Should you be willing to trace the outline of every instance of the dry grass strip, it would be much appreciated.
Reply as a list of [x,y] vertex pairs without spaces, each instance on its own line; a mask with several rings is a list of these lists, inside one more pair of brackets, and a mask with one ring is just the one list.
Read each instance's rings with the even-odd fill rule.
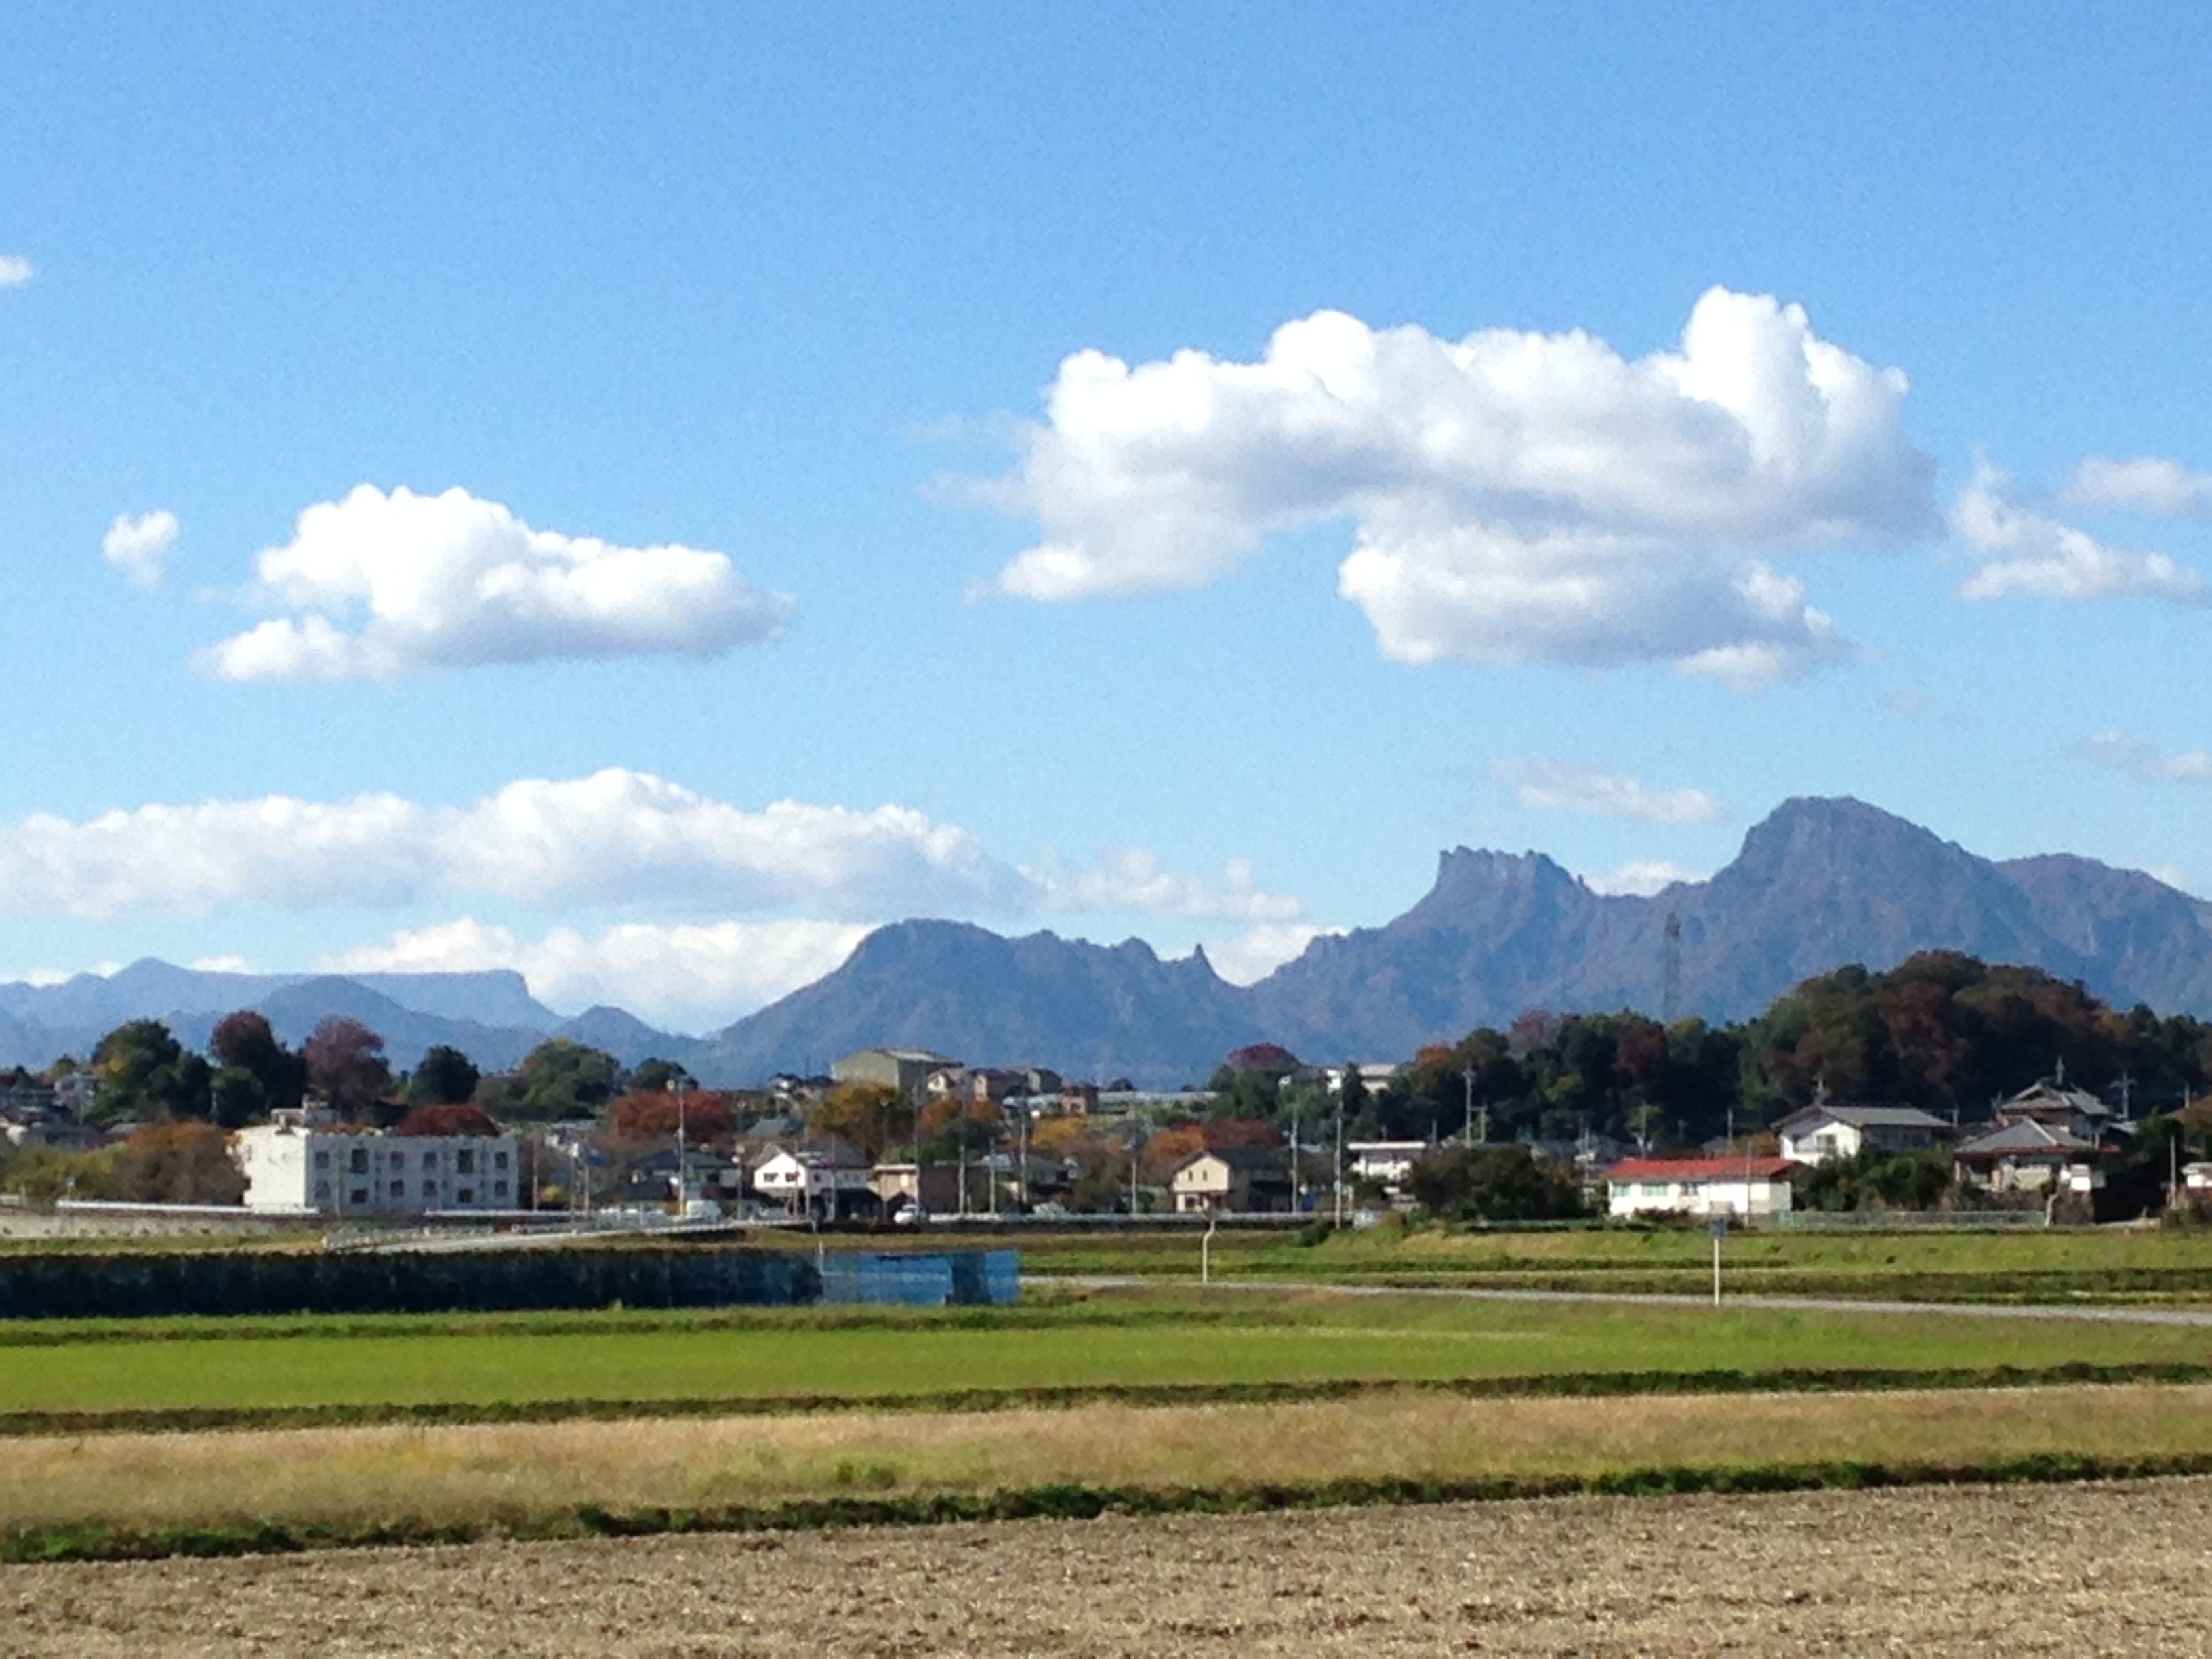
[[264,1519],[344,1526],[393,1519],[494,1528],[578,1507],[726,1509],[813,1498],[981,1493],[1066,1484],[1154,1488],[1318,1486],[1334,1481],[1434,1481],[1593,1475],[1626,1469],[1759,1467],[1854,1462],[1958,1466],[2048,1455],[2112,1462],[2212,1456],[2212,1385],[1909,1392],[1852,1395],[1711,1395],[1468,1401],[1418,1393],[1324,1403],[1132,1408],[1115,1406],[917,1416],[844,1413],[809,1417],[324,1429],[47,1438],[11,1442],[0,1497],[0,1528],[92,1522],[136,1528]]

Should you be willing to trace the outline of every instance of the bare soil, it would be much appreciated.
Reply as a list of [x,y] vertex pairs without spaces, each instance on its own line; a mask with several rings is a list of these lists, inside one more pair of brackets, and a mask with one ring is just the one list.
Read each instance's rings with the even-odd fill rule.
[[1589,1499],[1231,1517],[1188,1517],[335,1553],[310,1557],[0,1569],[0,1651],[9,1655],[510,1656],[621,1652],[629,1659],[703,1656],[1161,1656],[1207,1650],[1257,1655],[1816,1653],[2194,1654],[2212,1651],[2212,1576],[2204,1571],[2212,1480],[2104,1485],[1652,1499]]

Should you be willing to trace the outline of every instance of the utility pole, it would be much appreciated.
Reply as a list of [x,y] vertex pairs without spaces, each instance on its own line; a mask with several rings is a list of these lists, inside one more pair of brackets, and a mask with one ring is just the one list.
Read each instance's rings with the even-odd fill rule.
[[1340,1228],[1343,1225],[1344,1182],[1343,1091],[1340,1090],[1337,1096],[1335,1119],[1335,1137],[1333,1205],[1333,1224]]
[[1025,1104],[1018,1119],[1018,1154],[1019,1160],[1019,1188],[1021,1209],[1025,1215],[1031,1208],[1029,1166],[1028,1143],[1029,1111]]
[[1293,1214],[1301,1213],[1300,1200],[1302,1195],[1299,1170],[1298,1123],[1296,1115],[1292,1114],[1290,1123],[1290,1172],[1292,1188]]
[[1468,1145],[1473,1145],[1474,1094],[1477,1070],[1471,1061],[1464,1068],[1462,1077],[1465,1092],[1465,1113],[1464,1138]]
[[666,1086],[675,1097],[678,1117],[676,1139],[678,1159],[676,1180],[677,1213],[679,1221],[688,1214],[688,1173],[685,1106],[685,1078],[679,1073],[669,1078]]

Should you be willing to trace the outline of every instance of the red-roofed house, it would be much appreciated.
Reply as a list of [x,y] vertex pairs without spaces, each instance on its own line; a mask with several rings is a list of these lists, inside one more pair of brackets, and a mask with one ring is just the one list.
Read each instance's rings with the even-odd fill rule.
[[1790,1171],[1796,1167],[1790,1159],[1771,1156],[1687,1158],[1632,1158],[1607,1169],[1608,1214],[1617,1218],[1662,1212],[1704,1216],[1723,1213],[1747,1218],[1785,1213],[1791,1208]]

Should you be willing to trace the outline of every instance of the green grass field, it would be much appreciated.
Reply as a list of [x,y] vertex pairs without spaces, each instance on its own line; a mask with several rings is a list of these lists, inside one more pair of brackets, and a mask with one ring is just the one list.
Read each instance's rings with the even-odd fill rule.
[[2212,1330],[2057,1321],[1724,1309],[1462,1302],[1433,1298],[1129,1291],[990,1314],[968,1310],[855,1321],[851,1310],[738,1319],[609,1314],[469,1318],[178,1323],[149,1331],[126,1327],[32,1328],[37,1341],[0,1344],[0,1413],[90,1412],[611,1400],[729,1400],[782,1395],[852,1398],[987,1389],[1497,1378],[1576,1373],[1888,1370],[2212,1362]]
[[[2007,1231],[1826,1232],[1759,1230],[1732,1233],[1723,1245],[1728,1274],[1738,1291],[1929,1300],[2061,1301],[2083,1299],[2212,1303],[2212,1231],[2103,1228]],[[1695,1292],[1707,1281],[1711,1243],[1702,1229],[1596,1227],[1521,1231],[1383,1227],[1340,1232],[1315,1245],[1301,1245],[1290,1232],[1222,1231],[1212,1243],[1214,1273],[1222,1278],[1298,1279],[1382,1284]],[[1067,1275],[1133,1274],[1170,1279],[1196,1275],[1200,1242],[1194,1231],[1024,1235],[1017,1239],[1025,1273]]]

